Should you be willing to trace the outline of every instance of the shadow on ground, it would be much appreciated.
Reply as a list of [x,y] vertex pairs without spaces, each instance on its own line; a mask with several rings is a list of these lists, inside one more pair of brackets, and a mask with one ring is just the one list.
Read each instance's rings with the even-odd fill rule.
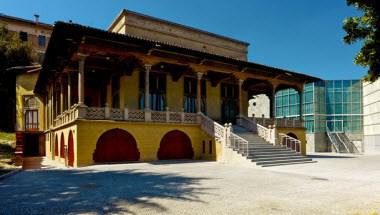
[[43,170],[27,170],[5,180],[0,182],[0,191],[1,195],[0,208],[0,214],[75,214],[82,213],[103,214],[128,213],[135,214],[133,208],[141,208],[146,209],[155,213],[165,213],[168,209],[154,201],[155,198],[166,199],[172,199],[182,201],[192,201],[201,202],[199,195],[206,194],[208,189],[202,188],[198,186],[202,180],[208,180],[208,178],[198,178],[186,177],[175,174],[162,174],[137,170],[99,171],[93,170],[86,170],[82,169],[70,170],[47,169]]

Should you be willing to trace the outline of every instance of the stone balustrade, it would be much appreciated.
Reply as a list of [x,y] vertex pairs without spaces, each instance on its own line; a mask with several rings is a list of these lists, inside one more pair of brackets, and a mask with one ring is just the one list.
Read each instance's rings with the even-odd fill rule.
[[189,124],[199,124],[198,115],[197,113],[173,112],[168,110],[168,107],[166,111],[134,110],[130,110],[127,108],[121,109],[105,107],[91,107],[75,105],[68,110],[64,111],[61,115],[57,116],[53,123],[53,127],[58,127],[66,124],[72,122],[77,119],[98,120],[111,120],[120,121],[143,122],[172,123]]
[[266,127],[272,126],[275,125],[276,127],[283,128],[303,128],[304,126],[304,121],[297,118],[261,118],[249,117],[249,119],[250,119],[258,124],[262,125]]

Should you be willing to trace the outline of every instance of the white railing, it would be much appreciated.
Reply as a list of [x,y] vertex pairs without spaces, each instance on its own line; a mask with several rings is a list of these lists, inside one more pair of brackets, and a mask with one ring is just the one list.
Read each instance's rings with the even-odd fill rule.
[[85,112],[86,110],[86,114],[85,119],[91,119],[95,120],[106,119],[106,115],[105,108],[99,107],[86,107]]
[[73,105],[70,109],[65,111],[60,115],[56,117],[53,122],[53,127],[55,127],[63,125],[71,122],[78,118],[78,105]]
[[283,133],[279,133],[278,135],[280,140],[280,145],[282,146],[286,146],[284,147],[289,148],[296,151],[297,153],[301,153],[301,141],[292,137],[289,136]]
[[199,124],[196,113],[173,112],[167,111],[151,111],[135,110],[131,111],[126,108],[124,110],[122,109],[103,107],[90,107],[74,105],[70,109],[65,111],[60,115],[56,117],[53,122],[53,127],[57,127],[71,122],[79,118],[81,119],[98,120],[115,120],[122,121],[145,122],[152,122],[171,123],[194,124]]
[[203,114],[204,113],[199,113],[201,128],[204,131],[209,135],[212,137],[213,137],[222,142],[222,144],[225,144],[226,132],[226,131],[225,127],[219,124]]
[[335,152],[339,152],[339,148],[337,144],[330,133],[331,132],[326,132],[332,146],[334,147],[335,151]]
[[243,138],[239,136],[232,132],[230,132],[229,135],[229,141],[227,141],[227,146],[232,148],[233,149],[246,156],[250,155],[249,154],[249,142]]
[[145,121],[145,112],[141,110],[129,111],[127,110],[129,109],[126,109],[124,115],[124,119],[130,121]]
[[268,142],[270,141],[271,135],[270,136],[271,132],[268,128],[267,128],[259,124],[257,124],[257,132],[259,136]]
[[287,128],[300,128],[304,127],[304,125],[303,121],[297,118],[261,118],[249,117],[250,120],[254,120],[257,123],[266,127],[268,127],[271,125],[275,125],[276,127]]

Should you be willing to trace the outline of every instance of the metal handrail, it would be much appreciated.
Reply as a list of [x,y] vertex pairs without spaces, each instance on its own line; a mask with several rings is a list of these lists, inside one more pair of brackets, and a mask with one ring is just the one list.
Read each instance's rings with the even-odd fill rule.
[[244,155],[248,155],[249,153],[249,142],[243,138],[239,136],[232,132],[231,131],[229,139],[230,137],[230,144],[229,142],[231,148],[235,150],[236,150]]
[[[340,138],[343,139],[343,140],[349,149],[349,152],[352,153],[359,153],[359,151],[355,144],[352,142],[346,134],[347,133],[339,133],[341,134]],[[339,137],[339,134],[338,135]]]
[[339,134],[340,133],[344,133],[342,132],[335,132],[335,133],[339,140],[342,144],[346,150],[347,152],[351,152],[350,151],[345,142],[345,141],[342,140]]
[[337,153],[338,152],[340,151],[338,147],[335,142],[335,140],[334,142],[331,136],[330,132],[326,132],[328,137],[329,137],[330,141],[335,149]]
[[344,141],[342,141],[342,140],[338,134],[339,133],[344,133],[342,132],[331,132],[329,128],[330,127],[326,127],[326,132],[330,140],[330,142],[332,142],[337,152],[340,153],[341,151],[339,146],[337,146],[337,143],[333,140],[332,135],[332,134],[336,134],[337,137],[340,144],[343,145],[346,151],[347,152],[349,153],[350,151]]
[[[281,140],[281,146],[284,146],[284,144],[282,142],[283,138],[285,138],[285,146],[287,148],[293,149],[291,144],[290,145],[289,147],[288,140],[292,143],[292,142],[295,143],[294,148],[296,152],[297,153],[301,153],[301,141],[297,139],[287,135],[283,133],[280,133],[278,134]],[[298,145],[299,152],[297,151],[297,147]]]

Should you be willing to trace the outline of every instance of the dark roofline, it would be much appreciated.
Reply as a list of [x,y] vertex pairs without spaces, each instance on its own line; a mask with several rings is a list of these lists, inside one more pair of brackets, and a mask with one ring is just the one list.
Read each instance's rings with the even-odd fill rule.
[[54,26],[53,25],[41,22],[36,23],[35,21],[21,18],[7,15],[2,13],[0,13],[0,20],[1,18],[10,20],[15,21],[22,22],[33,25],[39,25],[43,27],[53,29]]
[[167,24],[183,28],[202,33],[212,36],[220,38],[234,42],[242,44],[246,46],[247,46],[251,45],[247,42],[236,39],[222,35],[221,35],[207,31],[200,29],[194,27],[188,26],[170,21],[155,17],[147,15],[133,11],[123,9],[119,14],[114,20],[108,28],[108,31],[115,26],[120,17],[125,14],[131,14],[149,19],[156,21],[162,22]]
[[46,51],[45,58],[42,69],[36,84],[35,93],[41,93],[43,89],[41,89],[42,85],[47,79],[50,74],[50,69],[57,69],[48,66],[54,65],[56,61],[56,55],[63,54],[67,51],[63,49],[64,43],[61,41],[67,41],[67,37],[71,37],[72,39],[77,40],[74,44],[79,44],[84,37],[93,37],[105,39],[105,38],[110,41],[133,43],[146,47],[150,49],[160,47],[159,49],[174,52],[174,53],[190,55],[200,58],[212,60],[234,65],[244,68],[261,70],[269,72],[273,72],[292,77],[303,79],[307,82],[319,81],[321,79],[308,75],[256,63],[239,60],[224,56],[218,55],[182,47],[175,45],[158,41],[150,40],[142,38],[129,36],[87,26],[80,25],[74,23],[56,22],[51,37],[49,44]]

